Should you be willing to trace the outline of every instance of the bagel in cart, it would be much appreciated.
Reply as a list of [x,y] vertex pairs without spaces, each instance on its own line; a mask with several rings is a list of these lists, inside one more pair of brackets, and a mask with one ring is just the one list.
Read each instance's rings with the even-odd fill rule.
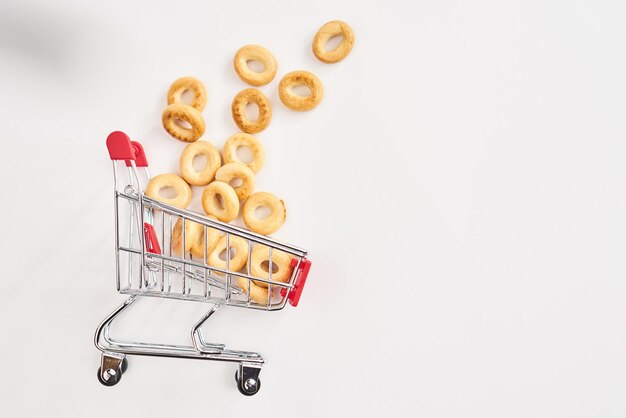
[[[211,266],[226,270],[237,271],[243,268],[247,262],[249,245],[247,241],[240,237],[232,235],[222,235],[217,244],[209,256],[208,263]],[[231,256],[229,260],[220,258],[221,253],[226,253],[225,257]]]
[[256,285],[254,281],[249,280],[243,277],[239,277],[237,283],[240,288],[242,288],[245,293],[249,293],[250,299],[254,302],[261,304],[268,304],[268,288],[263,287]]
[[[275,249],[270,252],[270,248],[266,246],[256,245],[251,254],[250,265],[250,273],[254,276],[265,279],[270,279],[277,282],[287,282],[291,276],[292,270],[291,264],[292,258],[289,254]],[[260,287],[267,288],[268,284],[261,281],[253,281],[253,283]],[[270,278],[270,269],[272,273]]]

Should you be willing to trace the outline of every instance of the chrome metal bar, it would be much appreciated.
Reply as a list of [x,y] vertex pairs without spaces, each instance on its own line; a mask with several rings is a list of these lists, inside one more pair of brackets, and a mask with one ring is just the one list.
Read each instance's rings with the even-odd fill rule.
[[[165,239],[165,214],[162,210],[161,213],[161,244],[163,248],[162,251],[164,251]],[[165,280],[165,274],[164,269],[165,271],[164,261],[165,261],[162,257],[161,260],[161,292],[165,291],[164,290]]]
[[251,362],[257,364],[263,364],[264,360],[259,353],[244,351],[223,349],[220,353],[204,353],[196,350],[194,346],[163,344],[148,343],[133,341],[126,341],[116,340],[110,337],[109,332],[110,326],[116,318],[136,301],[135,296],[132,296],[105,318],[97,328],[94,337],[94,343],[100,351],[127,354],[173,357],[238,362]]
[[[185,273],[187,278],[192,280],[203,281],[203,273],[199,271],[186,271]],[[226,290],[225,285],[221,282],[219,278],[214,277],[210,275],[206,275],[206,280],[210,281],[215,286],[223,290]],[[147,264],[149,271],[157,272],[160,267],[159,263],[148,260]],[[181,268],[174,266],[167,266],[167,265],[163,267],[170,272],[182,275],[182,271],[178,270]],[[242,293],[242,290],[237,286],[231,285],[231,293],[238,294]]]
[[182,219],[182,236],[181,255],[183,262],[182,269],[183,267],[182,284],[182,294],[186,294],[186,265],[185,261],[186,255],[186,245],[185,240],[186,236],[186,219],[184,218],[180,218],[178,219]]
[[[221,296],[214,296],[207,299],[202,295],[182,295],[178,292],[166,293],[162,293],[157,290],[142,289],[132,288],[130,289],[122,288],[119,293],[121,294],[128,295],[152,297],[164,299],[170,299],[181,300],[205,303],[224,304],[225,302],[225,298]],[[268,311],[282,310],[283,306],[276,304],[268,309],[267,305],[264,303],[257,303],[253,301],[248,306],[245,300],[231,299],[228,306],[233,306]]]
[[[201,269],[205,269],[212,270],[219,273],[233,275],[239,277],[250,279],[261,282],[287,288],[294,288],[293,284],[289,282],[282,282],[272,281],[266,278],[254,276],[213,266],[205,265],[192,261],[187,260],[183,262],[190,266],[192,266]],[[159,254],[152,254],[148,254],[148,259],[163,259],[180,263],[184,263],[177,258],[164,256]],[[122,247],[119,250],[139,253],[137,250],[129,249]],[[174,269],[168,270],[180,274],[182,273],[176,267],[172,266]],[[194,272],[197,274],[203,275],[202,270]]]
[[216,312],[220,305],[216,304],[196,323],[192,329],[191,334],[192,341],[195,349],[199,352],[206,353],[222,353],[225,348],[225,344],[219,344],[209,343],[205,341],[202,332],[201,327],[208,319],[212,314]]
[[269,247],[268,274],[268,278],[270,281],[270,283],[268,283],[268,291],[267,304],[269,308],[271,306],[272,290],[272,286],[271,281],[273,269],[272,252],[273,248]]
[[[226,270],[229,271],[230,263],[230,233],[226,233]],[[229,303],[231,294],[230,291],[231,282],[231,278],[230,274],[226,273],[226,296],[225,294],[227,304]]]
[[[203,239],[203,263],[206,267],[207,263],[207,252],[208,240],[207,227],[205,224],[203,227],[204,232]],[[203,269],[204,278],[205,292],[204,290],[205,296],[205,297],[209,297],[210,293],[207,276],[207,269]]]
[[[248,239],[248,255],[247,266],[246,271],[248,276],[251,276],[251,259],[253,247],[252,246],[252,241]],[[247,296],[246,301],[247,305],[250,305],[251,297],[250,295],[251,291],[251,281],[249,278],[247,281]]]
[[[145,279],[144,275],[145,254],[145,243],[143,231],[144,222],[144,200],[140,198],[138,200],[139,204],[140,228],[141,233],[138,233],[139,241],[141,252],[140,279],[140,288],[142,287]],[[142,194],[141,184],[137,172],[137,168],[134,160],[130,160],[133,175],[137,182],[138,188],[137,192],[140,197]]]
[[120,274],[119,251],[119,207],[117,187],[118,182],[117,169],[116,161],[112,161],[113,166],[114,184],[114,211],[115,219],[114,223],[115,231],[115,252],[116,274],[116,287],[119,292],[120,288]]
[[151,206],[164,211],[213,228],[221,231],[225,233],[231,233],[235,235],[269,247],[272,247],[296,256],[303,257],[307,255],[306,251],[297,247],[281,242],[265,236],[251,232],[245,229],[210,219],[196,213],[175,207],[151,198],[143,196],[144,204]]
[[[171,214],[168,214],[168,254],[171,258],[172,252],[171,244],[172,224],[172,218]],[[167,276],[168,282],[168,291],[166,292],[170,293],[172,284],[171,285],[172,277],[171,279],[171,274],[168,270]],[[170,260],[172,259],[168,260],[169,266],[172,266],[172,261]]]
[[[128,247],[132,249],[134,230],[136,202],[134,201],[130,201],[130,215],[129,234]],[[128,269],[128,286],[132,286],[134,273],[132,267],[132,255],[128,254],[128,261],[127,265]],[[128,177],[132,184],[132,177],[131,168],[127,166]]]

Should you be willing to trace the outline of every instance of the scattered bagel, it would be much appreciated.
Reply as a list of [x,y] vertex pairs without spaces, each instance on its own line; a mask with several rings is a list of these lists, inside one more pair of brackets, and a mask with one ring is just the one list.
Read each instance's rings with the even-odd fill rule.
[[[336,63],[347,57],[351,51],[354,44],[354,33],[348,24],[339,20],[335,20],[326,23],[318,30],[313,40],[312,49],[315,56],[321,61],[325,63]],[[331,50],[326,50],[327,41],[336,36],[340,36],[343,38],[338,46]]]
[[[235,162],[244,164],[255,173],[258,173],[264,165],[265,156],[263,147],[258,139],[251,135],[246,133],[241,132],[235,134],[228,138],[223,148],[222,155],[225,164]],[[237,155],[237,151],[241,147],[248,148],[253,159],[247,163],[241,161]]]
[[[238,50],[234,59],[234,69],[241,80],[253,86],[262,86],[267,84],[273,80],[277,71],[277,64],[276,60],[269,50],[259,45],[246,45]],[[253,71],[248,64],[249,61],[258,61],[263,65],[264,69],[260,72]]]
[[[184,180],[191,185],[198,186],[203,186],[209,184],[214,178],[217,171],[221,165],[221,157],[219,151],[210,143],[203,141],[196,141],[186,146],[181,154],[179,162],[180,173]],[[196,171],[193,165],[193,161],[195,157],[201,155],[205,156],[207,160],[205,167],[201,171]]]
[[[279,97],[282,103],[291,110],[300,111],[306,111],[311,110],[318,106],[323,97],[323,85],[317,76],[307,71],[294,71],[285,75],[280,82],[279,87]],[[293,91],[293,88],[300,85],[305,85],[310,91],[309,96],[300,96]]]
[[194,99],[191,106],[200,112],[204,111],[207,101],[207,93],[204,84],[196,78],[192,77],[181,77],[173,82],[169,89],[167,97],[168,104],[182,104],[181,97],[184,92],[190,90],[194,93]]
[[[185,142],[193,142],[198,140],[205,132],[205,122],[198,110],[191,106],[179,103],[174,103],[167,106],[162,115],[162,122],[165,129],[172,137]],[[181,125],[181,121],[188,123],[191,127],[185,127]]]
[[243,201],[251,195],[254,189],[255,181],[254,173],[244,164],[232,162],[234,163],[228,163],[219,168],[216,173],[215,178],[218,181],[229,183],[237,179],[241,180],[241,184],[233,187],[239,199]]
[[[247,133],[258,133],[265,129],[270,123],[272,116],[272,110],[270,101],[260,90],[251,88],[240,91],[232,101],[231,109],[233,119],[238,127],[243,131]],[[246,112],[246,105],[251,103],[256,104],[258,108],[258,117],[253,121],[249,118]]]

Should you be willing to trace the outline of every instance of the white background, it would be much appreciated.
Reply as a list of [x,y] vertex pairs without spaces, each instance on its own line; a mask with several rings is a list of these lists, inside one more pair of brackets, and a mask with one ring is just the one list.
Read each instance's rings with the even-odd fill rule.
[[[3,0],[0,4],[0,87],[2,143],[0,166],[2,185],[0,343],[3,376],[0,386],[2,416],[114,416],[177,417],[226,416],[619,417],[626,416],[626,251],[625,146],[626,78],[624,7],[620,1],[246,1],[40,2]],[[235,348],[258,350],[269,360],[261,375],[263,387],[256,397],[245,398],[235,390],[233,364],[135,357],[119,385],[106,389],[95,378],[100,357],[91,340],[97,323],[124,299],[114,288],[112,174],[104,143],[108,132],[121,129],[144,144],[154,173],[175,172],[183,144],[167,136],[159,122],[169,84],[183,74],[203,79],[209,94],[204,138],[219,147],[236,128],[230,117],[230,100],[244,85],[232,71],[232,58],[240,45],[261,43],[276,55],[280,71],[272,84],[262,88],[274,105],[271,127],[258,135],[267,150],[266,166],[257,176],[257,190],[269,190],[286,200],[289,219],[275,237],[308,249],[314,265],[299,307],[272,313],[223,308],[208,322],[206,336]],[[186,343],[191,326],[207,308],[202,304],[150,300],[135,308],[118,329],[119,335]],[[302,114],[286,110],[277,99],[278,78],[294,69],[309,69],[323,80],[326,97],[316,110]],[[313,35],[325,21],[339,18],[351,23],[357,38],[350,57],[335,65],[320,64],[309,50]]]

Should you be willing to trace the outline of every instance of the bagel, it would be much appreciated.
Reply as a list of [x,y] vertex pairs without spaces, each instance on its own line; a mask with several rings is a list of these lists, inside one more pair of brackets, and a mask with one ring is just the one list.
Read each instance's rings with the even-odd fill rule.
[[193,91],[194,99],[191,106],[200,112],[204,111],[207,101],[207,93],[204,84],[196,78],[192,77],[181,77],[173,82],[169,89],[167,97],[168,104],[182,104],[181,97],[184,92],[188,90]]
[[[273,249],[271,254],[272,268],[271,280],[278,282],[287,282],[291,276],[292,270],[291,264],[292,258],[289,254],[279,250]],[[269,271],[270,267],[269,265],[270,255],[269,247],[265,246],[256,246],[251,254],[250,265],[250,275],[265,279],[270,279]],[[257,286],[264,287],[268,287],[267,283],[259,281],[253,281]],[[276,265],[276,271],[273,270]]]
[[[162,115],[162,123],[164,128],[172,137],[185,142],[193,142],[199,139],[205,133],[205,123],[199,111],[191,106],[180,103],[175,103],[167,106]],[[180,121],[187,122],[191,127],[187,128],[180,125]]]
[[[251,195],[245,202],[242,209],[243,220],[247,227],[254,232],[265,235],[271,234],[280,228],[286,219],[286,209],[283,201],[270,193],[264,192],[258,192]],[[263,219],[258,219],[255,213],[257,208],[263,206],[268,207],[271,211],[270,215]]]
[[[192,221],[186,220],[185,223],[185,246],[184,253],[186,254],[193,250],[193,247],[198,244],[199,239],[203,236],[203,229],[202,225]],[[171,237],[171,247],[172,253],[178,256],[181,256],[181,250],[183,241],[182,226],[182,218],[178,218],[173,229]]]
[[[339,20],[335,20],[325,24],[319,29],[314,37],[312,47],[314,55],[321,61],[325,63],[336,63],[347,57],[351,51],[354,44],[354,33],[348,24]],[[335,48],[331,50],[326,50],[326,45],[329,40],[337,35],[343,38],[340,44]]]
[[219,239],[216,245],[208,257],[208,264],[211,266],[235,272],[241,270],[246,264],[248,256],[248,241],[238,236],[230,235],[229,241],[230,253],[230,260],[227,267],[227,261],[220,258],[220,254],[226,250],[228,235],[222,235]]
[[243,201],[252,194],[255,184],[255,180],[254,173],[244,164],[234,162],[226,164],[217,170],[214,178],[218,181],[229,183],[236,179],[240,179],[242,181],[241,185],[234,187],[234,189],[239,199]]
[[[145,194],[149,197],[179,208],[186,208],[191,201],[192,195],[190,186],[180,177],[175,174],[161,174],[151,179],[147,186]],[[172,198],[168,198],[164,197],[160,194],[161,190],[166,188],[170,188],[174,189],[176,196]]]
[[[235,97],[232,102],[231,110],[233,119],[240,130],[249,133],[257,133],[265,129],[270,123],[272,116],[272,110],[270,100],[259,90],[251,88],[240,91]],[[246,114],[246,104],[253,103],[257,105],[258,109],[258,118],[252,122]]]
[[[283,77],[279,84],[279,98],[284,105],[290,109],[297,111],[307,111],[316,107],[321,101],[323,97],[323,86],[318,77],[311,73],[306,71],[295,71],[289,73]],[[309,88],[310,92],[308,96],[300,96],[293,91],[293,88],[299,85],[304,85]]]
[[[207,261],[209,256],[214,249],[218,242],[220,237],[222,234],[220,230],[206,226],[206,241],[204,234],[204,226],[197,224],[201,227],[196,241],[192,243],[191,250],[192,255],[197,258],[204,259],[205,253],[204,249],[205,247],[205,241],[206,243],[206,253]],[[211,219],[216,220],[215,216],[207,216]]]
[[206,187],[202,195],[202,205],[204,210],[208,215],[212,215],[223,222],[229,222],[235,219],[239,213],[239,201],[235,190],[227,183],[218,181],[214,181]]
[[249,280],[243,277],[238,277],[237,285],[246,293],[248,293],[248,284],[250,287],[250,300],[259,304],[268,305],[268,289],[260,286],[255,285],[253,281],[249,281]]
[[[181,154],[179,162],[179,167],[181,175],[188,184],[196,186],[204,186],[208,184],[214,179],[216,171],[221,167],[221,157],[218,150],[210,143],[203,141],[196,141],[186,146]],[[200,155],[206,156],[207,161],[205,167],[197,172],[193,165],[194,158]]]
[[[258,45],[246,45],[238,50],[234,59],[234,69],[241,80],[253,86],[262,86],[267,84],[272,81],[275,76],[277,69],[277,62],[273,55],[266,49]],[[248,65],[248,61],[258,61],[263,65],[264,69],[260,72],[253,71]]]
[[[264,150],[259,140],[255,137],[246,133],[241,132],[235,134],[228,138],[223,148],[222,155],[225,164],[235,162],[244,164],[255,173],[259,172],[263,166],[265,157]],[[241,161],[236,154],[239,147],[247,147],[252,156],[252,160],[247,163]]]

